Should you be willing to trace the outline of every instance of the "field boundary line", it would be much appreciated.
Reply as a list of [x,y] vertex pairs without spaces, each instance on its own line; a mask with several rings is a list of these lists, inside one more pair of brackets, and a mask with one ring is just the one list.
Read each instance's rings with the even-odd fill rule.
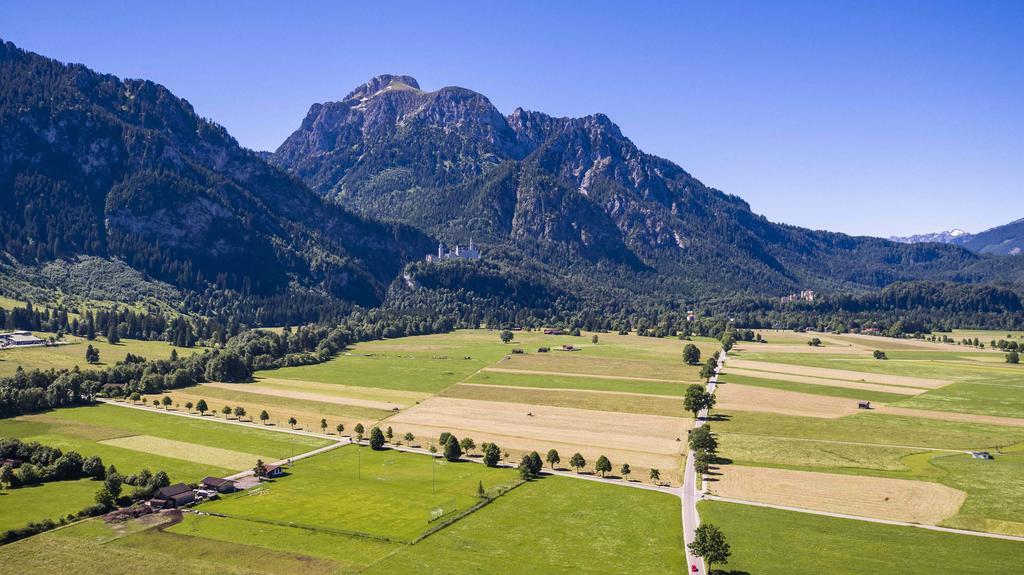
[[955,534],[1008,540],[1024,542],[1024,537],[1002,534],[967,530],[916,523],[898,521],[814,510],[796,507],[779,505],[710,495],[703,495],[702,500],[708,500],[789,511],[853,520],[900,526],[912,527]]

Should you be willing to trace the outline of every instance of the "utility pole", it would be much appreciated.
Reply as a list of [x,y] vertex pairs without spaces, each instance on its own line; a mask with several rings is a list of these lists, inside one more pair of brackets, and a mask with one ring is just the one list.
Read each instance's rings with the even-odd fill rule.
[[361,481],[361,451],[357,443],[357,479]]

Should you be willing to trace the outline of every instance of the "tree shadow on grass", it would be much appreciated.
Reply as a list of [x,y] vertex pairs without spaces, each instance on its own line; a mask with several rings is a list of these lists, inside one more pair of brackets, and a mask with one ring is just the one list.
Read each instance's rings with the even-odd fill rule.
[[736,570],[732,570],[714,569],[708,573],[711,575],[752,575],[746,571]]
[[723,422],[731,420],[732,416],[728,414],[716,413],[710,415],[702,420],[708,422]]

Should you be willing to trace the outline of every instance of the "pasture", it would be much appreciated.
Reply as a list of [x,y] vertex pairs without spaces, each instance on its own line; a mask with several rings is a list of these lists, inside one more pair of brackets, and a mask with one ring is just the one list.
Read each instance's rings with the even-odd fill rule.
[[[26,370],[71,369],[78,365],[81,369],[103,368],[122,360],[129,354],[140,355],[148,359],[169,359],[172,350],[176,350],[180,357],[202,352],[203,347],[179,348],[172,346],[167,342],[123,339],[118,344],[109,344],[102,336],[91,342],[86,339],[72,336],[66,336],[66,344],[51,346],[33,346],[21,348],[11,348],[0,350],[0,377],[12,375],[20,367]],[[89,344],[100,351],[100,363],[90,365],[85,360],[85,352]],[[38,332],[36,335],[44,338],[54,334]]]
[[288,476],[246,491],[203,505],[202,510],[250,521],[298,525],[333,533],[363,533],[399,541],[411,541],[429,528],[432,511],[442,509],[445,514],[465,511],[477,502],[476,490],[481,481],[486,489],[514,483],[518,477],[514,470],[494,469],[468,462],[449,463],[439,458],[390,450],[376,451],[364,447],[348,446],[295,463]]
[[905,575],[947,575],[1007,573],[1010,566],[1024,564],[1024,545],[1020,542],[938,532],[912,527],[887,525],[705,500],[698,505],[702,520],[720,526],[733,549],[728,565],[717,566],[728,572],[764,575],[847,575],[851,573],[899,573]]
[[87,479],[73,481],[49,482],[38,485],[0,491],[0,532],[16,528],[24,527],[27,523],[47,519],[56,521],[70,513],[75,513],[93,504],[95,494],[103,483]]

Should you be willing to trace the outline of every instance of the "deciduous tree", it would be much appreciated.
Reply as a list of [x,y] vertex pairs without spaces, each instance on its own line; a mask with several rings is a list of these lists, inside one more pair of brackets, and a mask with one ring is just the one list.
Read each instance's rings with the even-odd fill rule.
[[705,523],[698,526],[695,531],[694,541],[687,546],[695,556],[701,557],[706,561],[708,573],[712,572],[712,564],[726,564],[731,553],[729,544],[725,540],[724,536],[719,528],[711,524]]

